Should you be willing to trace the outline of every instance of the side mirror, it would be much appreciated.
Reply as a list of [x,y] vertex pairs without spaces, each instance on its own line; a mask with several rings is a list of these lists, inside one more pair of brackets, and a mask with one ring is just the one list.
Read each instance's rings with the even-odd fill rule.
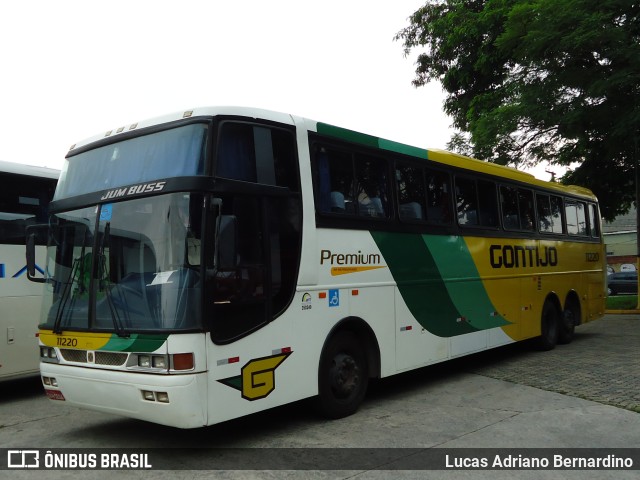
[[35,249],[38,237],[43,237],[43,233],[47,231],[47,225],[33,225],[26,228],[26,249],[27,277],[29,281],[40,283],[45,283],[45,278],[35,276],[37,268],[35,258]]

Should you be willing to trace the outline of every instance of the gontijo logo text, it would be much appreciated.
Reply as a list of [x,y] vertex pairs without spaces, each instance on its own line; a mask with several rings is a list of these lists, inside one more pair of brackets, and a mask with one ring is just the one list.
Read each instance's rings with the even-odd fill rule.
[[504,268],[539,267],[556,266],[558,263],[558,250],[554,247],[548,247],[509,245],[491,245],[489,249],[489,260],[492,268]]
[[355,253],[335,253],[327,249],[323,249],[320,253],[320,264],[323,265],[327,264],[331,265],[331,275],[334,276],[354,273],[383,268],[387,266],[382,264],[382,258],[380,254],[374,253],[364,253],[359,250]]

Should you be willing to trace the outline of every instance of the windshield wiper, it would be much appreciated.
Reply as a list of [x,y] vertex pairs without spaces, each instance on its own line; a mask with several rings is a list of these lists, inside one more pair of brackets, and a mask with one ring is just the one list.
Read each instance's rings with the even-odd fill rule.
[[[86,239],[83,239],[81,251],[79,257],[74,259],[71,268],[71,270],[64,285],[61,298],[59,302],[53,327],[53,333],[62,334],[62,321],[65,311],[67,311],[69,319],[72,319],[73,307],[76,297],[76,292],[70,292],[74,282],[77,286],[77,294],[85,293],[86,289],[83,282],[85,274],[84,270],[85,258]],[[67,310],[66,307],[70,297],[72,299],[72,303]]]
[[63,313],[69,298],[69,291],[75,280],[80,270],[79,266],[82,257],[74,259],[71,270],[66,282],[65,282],[61,298],[59,302],[53,327],[53,333],[57,334],[61,334],[62,330],[61,326]]
[[[106,243],[110,233],[110,222],[106,222],[105,228],[98,253],[98,281],[105,280],[104,290],[115,331],[119,337],[129,337],[130,335],[126,330],[123,325],[112,297],[111,286],[113,285],[109,278],[109,272],[107,271],[106,260],[106,256],[104,253]],[[127,315],[127,310],[125,307],[124,311]]]

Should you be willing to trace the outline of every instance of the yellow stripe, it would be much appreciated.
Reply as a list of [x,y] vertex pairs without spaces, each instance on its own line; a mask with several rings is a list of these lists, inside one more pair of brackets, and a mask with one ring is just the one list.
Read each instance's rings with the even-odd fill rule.
[[39,339],[44,345],[52,347],[75,348],[89,350],[98,350],[106,345],[112,337],[111,333],[74,332],[63,332],[60,334],[56,334],[51,331],[40,330],[39,335]]
[[349,274],[378,269],[383,268],[387,268],[384,266],[351,266],[347,267],[331,267],[331,275],[334,276]]

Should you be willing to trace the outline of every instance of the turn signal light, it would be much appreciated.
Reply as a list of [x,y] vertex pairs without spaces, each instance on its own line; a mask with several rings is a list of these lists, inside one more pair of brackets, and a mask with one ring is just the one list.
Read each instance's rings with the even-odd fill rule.
[[193,353],[183,353],[179,354],[172,354],[173,366],[173,370],[179,371],[188,370],[192,370],[194,367],[194,358]]

